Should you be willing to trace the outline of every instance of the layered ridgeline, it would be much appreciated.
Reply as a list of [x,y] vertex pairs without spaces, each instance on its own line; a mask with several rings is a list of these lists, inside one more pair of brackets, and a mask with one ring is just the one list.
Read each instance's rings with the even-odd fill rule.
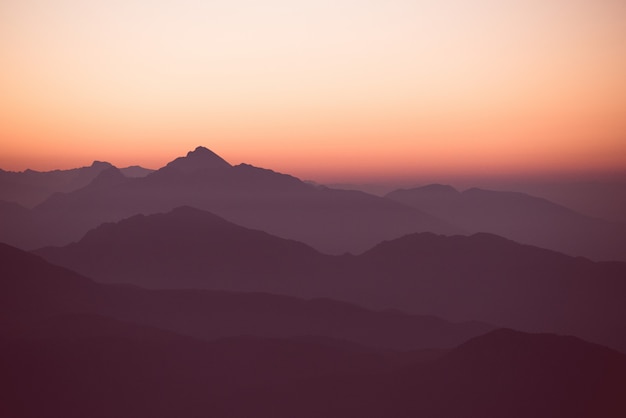
[[[31,249],[47,245],[63,245],[81,238],[84,233],[104,222],[116,221],[140,213],[156,213],[187,205],[213,212],[241,225],[267,231],[278,236],[299,240],[327,253],[362,252],[383,240],[396,238],[412,232],[457,233],[490,232],[516,241],[596,260],[626,260],[626,225],[588,217],[546,200],[519,193],[486,191],[474,188],[460,193],[449,186],[434,185],[408,190],[398,190],[387,195],[385,199],[357,191],[336,190],[303,182],[291,176],[243,164],[233,166],[207,148],[200,147],[183,157],[177,158],[155,173],[137,166],[119,170],[107,163],[96,162],[90,167],[64,171],[36,172],[29,170],[19,173],[0,171],[0,240],[24,249]],[[32,211],[28,208],[40,202]]]
[[[56,170],[44,172],[29,170],[21,172],[15,172],[0,170],[0,200],[14,202],[26,207],[32,207],[42,202],[53,194],[59,192],[65,193],[74,191],[86,186],[103,171],[115,167],[108,162],[94,161],[91,166],[67,170]],[[125,177],[143,177],[154,171],[138,166],[133,166],[119,169]]]
[[79,239],[89,230],[104,222],[115,221],[140,213],[147,214],[166,211],[186,205],[211,211],[229,220],[248,227],[264,230],[276,235],[305,242],[324,252],[337,253],[364,251],[382,240],[397,237],[410,232],[429,231],[440,233],[458,233],[460,230],[435,217],[403,204],[357,191],[346,191],[315,187],[291,176],[243,164],[232,166],[207,148],[200,147],[143,178],[127,178],[117,169],[111,168],[100,173],[88,186],[70,193],[56,194],[31,210],[15,215],[16,209],[4,211],[0,220],[0,241],[30,249],[48,245],[63,245]]
[[417,314],[428,314],[455,320],[475,320],[528,331],[556,332],[574,335],[626,351],[626,264],[617,262],[595,262],[517,243],[489,234],[447,237],[428,233],[414,234],[380,244],[360,255],[331,256],[322,254],[307,245],[236,225],[210,213],[184,206],[165,214],[135,216],[117,223],[105,224],[88,233],[82,240],[64,247],[39,249],[37,253],[52,262],[65,266],[102,282],[121,282],[156,288],[194,288],[268,292],[303,297],[331,297],[378,309],[398,309]]
[[[243,417],[368,417],[372,418],[425,416],[447,418],[467,416],[523,418],[527,417],[620,418],[626,414],[626,355],[576,339],[551,335],[535,335],[503,330],[479,337],[458,348],[425,361],[392,361],[403,355],[363,351],[357,348],[335,347],[297,340],[244,338],[205,342],[172,335],[160,335],[111,321],[105,335],[86,336],[80,332],[52,339],[19,339],[2,342],[3,354],[0,363],[3,371],[0,380],[6,389],[0,395],[0,412],[13,418],[80,417],[90,416],[113,417]],[[98,319],[85,324],[98,328]]]
[[[494,327],[474,322],[453,323],[433,317],[367,310],[351,304],[325,299],[307,300],[261,293],[240,293],[221,291],[183,290],[149,290],[133,286],[98,284],[70,270],[49,263],[37,256],[0,243],[0,332],[6,336],[54,336],[62,324],[54,322],[58,316],[103,317],[132,323],[144,327],[152,327],[206,340],[244,335],[264,337],[315,337],[335,339],[377,348],[398,349],[441,348],[451,347]],[[77,321],[66,326],[81,324]]]
[[[102,285],[17,249],[0,244],[0,326],[1,369],[0,414],[17,418],[177,416],[200,417],[381,417],[438,416],[444,418],[471,415],[486,417],[622,417],[626,412],[626,355],[571,337],[527,334],[510,330],[496,330],[474,338],[453,349],[400,352],[370,348],[319,336],[344,337],[346,341],[361,341],[347,334],[369,334],[367,344],[378,338],[377,347],[388,346],[401,334],[419,341],[425,319],[409,315],[368,311],[338,302],[310,301],[256,294],[228,294],[223,292],[146,290],[130,286]],[[479,324],[452,324],[430,318],[425,321],[438,327],[436,333],[478,331]],[[286,330],[291,326],[318,336],[303,338]],[[213,338],[251,331],[257,335],[214,340]],[[319,328],[346,329],[338,334],[321,332]],[[273,333],[283,338],[268,338],[260,335]],[[413,346],[405,340],[398,347]]]
[[522,193],[483,190],[475,188],[460,192],[450,186],[440,185],[431,185],[417,188],[397,190],[386,195],[389,199],[406,204],[439,217],[457,226],[470,233],[487,232],[499,235],[519,242],[560,251],[570,255],[583,256],[597,260],[617,260],[626,261],[626,224],[588,217],[558,204]]

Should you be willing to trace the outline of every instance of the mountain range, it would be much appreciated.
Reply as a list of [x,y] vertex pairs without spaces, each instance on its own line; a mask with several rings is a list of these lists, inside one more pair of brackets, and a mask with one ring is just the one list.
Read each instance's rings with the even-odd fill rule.
[[[521,193],[469,189],[461,193],[449,186],[435,185],[391,192],[383,198],[357,191],[333,189],[303,181],[291,176],[245,164],[233,166],[213,152],[202,146],[182,157],[177,158],[153,173],[137,167],[119,170],[107,163],[97,163],[81,169],[47,172],[0,173],[0,241],[28,250],[50,245],[65,245],[78,240],[88,231],[105,222],[113,222],[138,214],[162,213],[181,206],[190,206],[209,211],[240,225],[265,231],[280,237],[297,240],[328,254],[362,253],[380,242],[416,232],[429,232],[448,235],[488,232],[520,242],[598,261],[618,260],[626,261],[626,224],[589,217],[552,202]],[[36,189],[44,192],[39,198],[54,189],[59,191],[29,210],[23,203],[34,200],[21,195]],[[140,177],[127,177],[132,169],[141,170]]]
[[284,238],[296,239],[327,253],[362,252],[383,240],[400,236],[409,232],[430,231],[441,233],[455,233],[461,230],[433,216],[402,204],[361,192],[337,190],[315,187],[291,176],[243,164],[232,166],[208,149],[200,147],[143,178],[128,178],[114,168],[105,169],[88,186],[69,193],[57,193],[31,210],[22,209],[20,216],[5,210],[0,219],[0,240],[24,249],[31,249],[47,245],[63,245],[79,239],[89,230],[105,222],[117,221],[138,213],[147,214],[163,212],[186,205],[210,211],[243,226],[263,230]]
[[[34,207],[55,193],[66,193],[74,191],[86,186],[103,171],[115,167],[108,162],[94,161],[91,166],[67,170],[56,170],[45,172],[37,171],[28,169],[22,172],[15,172],[0,170],[0,200],[14,202],[26,207]],[[138,166],[131,166],[119,169],[125,177],[143,177],[154,171]]]
[[549,201],[521,193],[471,189],[461,192],[443,184],[396,191],[382,197],[352,190],[338,190],[247,164],[232,165],[207,148],[200,147],[154,171],[134,166],[122,170],[102,161],[73,171],[0,173],[0,416],[19,418],[66,417],[360,417],[610,417],[626,417],[626,265],[624,225],[591,218]]
[[626,261],[626,224],[589,217],[547,200],[522,193],[494,191],[473,188],[460,192],[450,186],[435,184],[417,188],[397,190],[386,195],[387,198],[409,205],[427,213],[435,214],[440,218],[470,233],[485,232],[496,234],[519,242],[556,250],[573,256],[583,256],[597,260],[617,260]]
[[372,347],[394,349],[447,348],[494,328],[488,325],[475,322],[451,323],[435,317],[410,315],[399,312],[367,310],[347,303],[325,299],[306,300],[263,293],[189,290],[149,290],[135,286],[98,284],[70,270],[51,264],[36,256],[0,243],[0,274],[3,278],[1,283],[0,308],[2,315],[0,325],[5,335],[20,335],[24,329],[46,329],[47,321],[61,315],[94,315],[132,323],[145,327],[152,327],[207,340],[244,335],[263,337],[289,337],[312,336],[341,340]]
[[[297,329],[319,313],[327,328],[341,328],[342,317],[354,321],[346,328],[358,334],[358,328],[376,329],[376,318],[383,318],[381,339],[385,342],[394,331],[387,324],[403,324],[395,330],[419,338],[423,318],[399,314],[364,311],[343,303],[322,301],[322,309],[315,309],[316,302],[254,294],[216,294],[200,291],[154,291],[128,286],[98,284],[16,248],[0,245],[1,300],[0,359],[2,390],[0,397],[0,414],[13,417],[168,417],[172,416],[261,417],[388,417],[430,416],[539,417],[621,417],[626,411],[626,355],[571,337],[500,330],[484,333],[448,350],[402,351],[376,348],[324,338],[247,336],[207,338],[206,330],[217,322],[233,324],[252,321],[254,330],[266,320],[274,327],[285,317],[298,323]],[[438,325],[465,332],[477,324],[455,325],[439,321]],[[190,318],[202,316],[202,309],[213,310],[214,319],[205,317],[196,323]],[[293,314],[293,309],[309,310],[309,320]],[[237,314],[237,297],[248,299]],[[188,319],[176,323],[183,311]]]
[[80,241],[64,247],[38,249],[36,253],[50,261],[106,283],[122,282],[151,288],[199,288],[217,290],[265,292],[302,297],[327,297],[348,301],[374,309],[398,309],[417,314],[429,314],[453,320],[476,320],[527,331],[556,332],[571,334],[626,351],[626,263],[614,262],[599,263],[513,242],[497,236],[483,233],[467,236],[445,236],[426,233],[414,234],[382,243],[360,255],[331,256],[320,253],[306,245],[235,225],[213,214],[189,207],[182,207],[165,214],[137,215],[117,223],[105,224],[91,231]]

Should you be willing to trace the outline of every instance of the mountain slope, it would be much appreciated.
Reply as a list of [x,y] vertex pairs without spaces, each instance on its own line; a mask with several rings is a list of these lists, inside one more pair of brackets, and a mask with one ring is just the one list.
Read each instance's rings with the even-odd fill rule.
[[131,178],[144,177],[154,172],[154,170],[145,168],[137,165],[133,165],[135,166],[123,167],[125,168],[120,168],[120,170],[124,176]]
[[598,263],[582,258],[575,258],[551,251],[517,243],[489,234],[447,237],[430,234],[414,234],[395,240],[382,243],[358,257],[358,266],[354,274],[359,278],[362,291],[360,299],[350,299],[366,306],[374,306],[373,301],[393,301],[395,307],[411,312],[418,306],[422,312],[449,318],[472,318],[508,327],[534,332],[556,332],[575,335],[626,351],[626,310],[622,304],[626,294],[626,264],[617,262]]
[[38,241],[40,232],[38,223],[30,210],[14,202],[0,200],[0,236],[5,241],[21,248],[27,247]]
[[113,167],[110,163],[106,162],[94,161],[91,166],[67,170],[58,170],[43,172],[28,170],[21,172],[13,172],[0,170],[0,200],[4,200],[17,203],[27,207],[32,207],[40,203],[53,194],[57,192],[69,192],[82,188],[91,182],[98,174],[107,169]]
[[533,332],[557,332],[575,335],[626,351],[626,308],[622,305],[626,294],[626,264],[615,262],[598,263],[518,243],[489,234],[445,237],[427,233],[410,235],[380,244],[359,256],[325,256],[306,246],[234,225],[205,212],[189,208],[182,208],[163,215],[139,216],[114,224],[105,225],[89,233],[80,242],[61,248],[44,248],[36,252],[50,260],[104,282],[126,282],[149,287],[223,289],[266,292],[303,297],[325,297],[347,301],[375,309],[396,309],[417,314],[427,314],[455,320],[476,320]]
[[546,200],[521,193],[482,190],[475,188],[460,192],[449,186],[437,185],[431,185],[407,190],[397,190],[386,195],[389,199],[403,203],[437,216],[470,232],[487,232],[499,235],[519,242],[555,250],[576,256],[583,256],[597,260],[617,260],[626,261],[626,225],[588,217]]
[[597,416],[618,417],[626,411],[626,402],[621,395],[626,387],[626,359],[624,355],[574,338],[543,334],[527,334],[509,330],[497,330],[469,341],[433,363],[393,373],[391,378],[382,382],[384,389],[376,391],[375,400],[365,401],[363,416],[391,416],[400,417],[423,416],[451,417],[466,416],[495,417],[592,417]]
[[[58,317],[48,324],[52,331],[61,330],[56,336],[0,339],[2,373],[0,383],[4,389],[0,395],[0,414],[16,418],[25,417],[168,417],[182,415],[188,417],[229,416],[229,411],[239,404],[223,400],[238,398],[244,400],[252,393],[303,379],[345,374],[357,374],[379,372],[388,368],[384,356],[363,350],[339,348],[307,342],[253,338],[239,338],[207,342],[165,333],[158,333],[139,327],[104,318],[82,316],[78,317]],[[263,416],[272,416],[269,408],[261,412]]]
[[273,337],[315,336],[344,340],[373,347],[410,349],[440,347],[450,347],[492,328],[484,324],[474,323],[455,324],[432,317],[408,315],[398,312],[376,312],[345,303],[328,300],[306,300],[266,294],[189,290],[148,290],[132,286],[97,284],[71,271],[51,264],[36,256],[2,244],[0,248],[0,325],[6,335],[12,335],[23,326],[35,326],[57,315],[75,314],[104,316],[144,326],[153,327],[207,340],[242,335]]
[[0,394],[0,413],[17,418],[36,417],[135,417],[140,416],[165,417],[182,415],[190,417],[369,417],[373,418],[426,416],[445,418],[468,416],[521,418],[530,416],[541,418],[564,416],[575,418],[621,418],[626,411],[623,394],[626,389],[626,356],[570,337],[525,334],[508,330],[500,330],[476,338],[434,361],[390,369],[380,355],[286,340],[234,339],[208,343],[183,338],[141,339],[130,336],[88,337],[0,341],[4,354],[0,360],[3,371],[0,381],[7,389]]
[[[441,233],[458,233],[460,230],[434,217],[402,204],[360,192],[335,190],[311,186],[294,177],[244,164],[232,166],[206,148],[199,147],[184,157],[178,158],[166,166],[143,178],[130,178],[118,183],[92,184],[70,193],[55,195],[33,209],[32,213],[40,225],[39,234],[21,247],[30,249],[48,245],[63,245],[79,239],[89,230],[105,222],[116,221],[137,214],[149,214],[168,211],[180,206],[190,206],[210,211],[240,225],[266,231],[278,236],[297,240],[329,253],[361,252],[382,240],[397,237],[409,232],[430,231]],[[1,235],[0,240],[8,241]]]
[[[151,303],[167,317],[177,310],[159,300],[139,304],[131,292],[156,293],[135,288],[99,285],[14,248],[0,245],[2,327],[0,331],[1,369],[0,415],[15,417],[167,417],[171,416],[260,417],[387,417],[436,416],[444,418],[471,415],[485,417],[621,417],[626,411],[626,355],[575,338],[550,335],[533,335],[507,330],[495,331],[473,339],[452,350],[429,359],[416,355],[414,360],[401,353],[375,351],[351,345],[329,344],[312,340],[242,337],[206,342],[148,326],[94,314],[61,312],[65,308],[79,309],[110,304],[117,310],[125,306],[145,316]],[[109,289],[118,296],[99,300],[93,298]],[[177,308],[188,306],[189,299],[183,298]],[[194,297],[202,299],[200,291]]]
[[[0,244],[0,381],[0,415],[18,418],[73,417],[166,417],[182,415],[190,417],[384,417],[436,416],[443,418],[463,416],[500,417],[622,417],[626,412],[626,355],[571,337],[526,334],[510,330],[497,330],[472,339],[445,353],[401,353],[377,350],[322,339],[238,337],[209,341],[200,340],[224,336],[215,331],[216,323],[228,332],[245,332],[245,325],[261,334],[273,328],[287,334],[285,322],[290,322],[302,333],[318,326],[338,330],[342,336],[357,332],[346,339],[358,342],[366,334],[405,348],[393,338],[418,334],[425,319],[391,312],[377,313],[330,301],[309,301],[267,295],[193,291],[152,291],[130,286],[101,285],[16,248]],[[452,325],[439,322],[435,333],[444,333]]]
[[210,289],[282,292],[297,284],[298,275],[305,271],[314,271],[332,259],[299,242],[282,239],[260,231],[252,230],[236,225],[210,213],[189,207],[180,207],[166,214],[137,215],[114,224],[105,224],[87,233],[82,240],[65,248],[48,248],[37,251],[56,264],[72,265],[72,269],[103,282],[122,282],[160,288],[201,288]]

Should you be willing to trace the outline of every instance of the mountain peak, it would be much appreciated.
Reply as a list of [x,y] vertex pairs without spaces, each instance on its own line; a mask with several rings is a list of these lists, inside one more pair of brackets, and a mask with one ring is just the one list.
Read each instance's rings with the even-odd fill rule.
[[113,165],[111,163],[102,161],[94,160],[91,166],[93,168],[98,168],[103,170],[109,168],[113,167]]
[[229,168],[232,166],[219,156],[210,150],[199,145],[195,150],[189,151],[185,157],[180,157],[167,164],[167,167],[174,168],[187,173],[209,169]]
[[203,146],[197,146],[194,151],[189,151],[187,154],[188,157],[192,155],[201,154],[214,154],[212,151],[207,148]]

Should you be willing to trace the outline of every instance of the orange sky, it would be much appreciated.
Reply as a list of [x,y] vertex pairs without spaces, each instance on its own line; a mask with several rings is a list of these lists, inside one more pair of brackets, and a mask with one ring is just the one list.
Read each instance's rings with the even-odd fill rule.
[[245,162],[321,181],[462,174],[472,175],[626,169],[626,2],[619,0],[420,0],[357,1],[353,0],[286,1],[198,0],[2,0],[0,10],[0,168],[7,170],[70,168],[89,164],[96,158],[121,166],[136,164],[156,168],[202,144],[233,163]]

